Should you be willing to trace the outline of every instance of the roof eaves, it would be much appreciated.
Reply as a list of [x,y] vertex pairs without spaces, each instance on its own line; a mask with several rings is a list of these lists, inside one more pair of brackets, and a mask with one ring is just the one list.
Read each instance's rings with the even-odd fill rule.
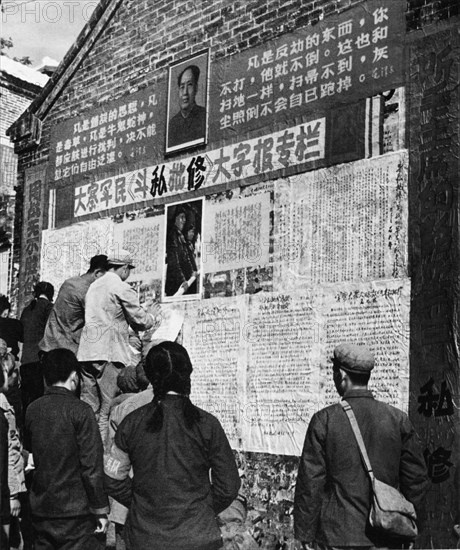
[[92,14],[90,19],[81,32],[50,79],[41,92],[35,99],[24,113],[7,129],[6,134],[14,139],[16,128],[20,127],[22,118],[40,118],[44,117],[62,92],[64,88],[94,44],[96,40],[123,0],[101,0]]

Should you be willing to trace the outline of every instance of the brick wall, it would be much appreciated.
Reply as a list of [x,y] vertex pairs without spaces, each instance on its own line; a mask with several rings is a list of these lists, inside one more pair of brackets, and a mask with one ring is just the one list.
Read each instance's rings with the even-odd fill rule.
[[[315,23],[327,15],[360,3],[362,0],[263,0],[237,1],[230,3],[226,0],[163,0],[152,3],[146,1],[128,0],[122,3],[90,53],[84,60],[71,81],[48,115],[44,125],[42,142],[37,151],[20,156],[20,169],[24,168],[36,159],[46,157],[48,152],[49,128],[54,124],[103,102],[111,100],[155,83],[158,79],[165,78],[169,63],[210,46],[212,59],[234,54],[300,27]],[[459,0],[408,0],[407,5],[407,27],[409,31],[459,14]]]
[[[360,0],[284,0],[236,0],[231,3],[226,0],[124,0],[89,54],[83,61],[70,82],[44,120],[42,140],[39,147],[20,156],[19,186],[23,184],[23,170],[31,166],[47,160],[50,129],[60,122],[103,103],[151,85],[166,77],[168,64],[209,46],[212,60],[234,54],[301,27],[313,24],[326,15],[360,3]],[[258,525],[260,546],[267,549],[293,548],[292,531],[289,515],[292,508],[293,487],[291,482],[295,478],[296,458],[243,453],[241,460],[245,461],[251,471],[264,465],[264,487],[268,489],[265,501],[254,495],[263,487],[255,482],[249,486],[250,502],[260,516]],[[458,14],[458,0],[435,1],[413,0],[407,2],[407,30],[411,31]],[[278,483],[281,469],[290,469],[285,486]],[[16,253],[19,258],[20,230],[16,230]],[[17,212],[17,222],[20,226],[21,207]]]
[[15,91],[8,88],[6,82],[2,79],[0,82],[0,100],[2,112],[0,119],[0,136],[5,137],[7,129],[23,112],[31,103],[31,98],[20,95]]

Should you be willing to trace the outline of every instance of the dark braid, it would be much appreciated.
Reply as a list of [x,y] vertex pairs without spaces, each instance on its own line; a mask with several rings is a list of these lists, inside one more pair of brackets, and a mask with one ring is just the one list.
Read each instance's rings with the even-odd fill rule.
[[186,428],[191,429],[200,419],[199,409],[189,400],[190,388],[190,376],[193,369],[187,351],[180,344],[165,341],[149,350],[145,363],[145,373],[152,385],[154,393],[154,398],[152,404],[152,414],[148,421],[147,426],[149,430],[155,432],[160,431],[163,425],[164,415],[163,401],[168,391],[173,391],[181,395],[183,400],[183,411]]
[[152,402],[153,409],[153,413],[147,424],[148,429],[153,432],[156,432],[161,430],[163,424],[164,414],[162,401],[163,401],[166,395],[167,391],[165,390],[164,383],[165,378],[161,376],[160,370],[154,371],[154,377],[151,381],[154,393],[154,398]]

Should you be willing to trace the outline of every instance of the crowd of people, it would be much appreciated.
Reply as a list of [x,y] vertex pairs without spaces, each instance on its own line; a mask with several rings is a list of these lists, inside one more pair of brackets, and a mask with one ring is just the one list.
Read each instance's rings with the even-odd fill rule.
[[[224,528],[233,522],[244,524],[246,504],[235,458],[220,422],[214,416],[194,405],[190,397],[193,366],[186,349],[177,342],[151,340],[152,333],[161,323],[161,307],[156,303],[141,306],[135,291],[126,281],[134,265],[129,253],[121,250],[116,256],[93,256],[87,273],[64,281],[53,304],[54,286],[44,281],[36,285],[32,302],[25,307],[18,320],[10,317],[10,302],[0,296],[0,424],[1,549],[49,550],[104,550],[109,522],[114,523],[117,549],[138,550],[254,550],[260,546],[247,534]],[[410,541],[390,539],[370,528],[368,518],[372,489],[344,409],[338,403],[317,412],[310,421],[300,462],[293,509],[295,535],[300,548],[401,548]],[[339,395],[355,413],[376,477],[401,491],[417,509],[428,485],[425,463],[414,430],[406,414],[375,399],[367,387],[375,359],[364,346],[346,343],[336,347],[333,358],[333,379]]]

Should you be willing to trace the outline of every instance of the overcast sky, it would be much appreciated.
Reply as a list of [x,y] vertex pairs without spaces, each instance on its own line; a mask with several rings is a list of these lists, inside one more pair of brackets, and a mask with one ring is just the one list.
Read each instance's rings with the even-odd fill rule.
[[1,0],[3,8],[1,37],[13,39],[14,47],[7,53],[11,57],[18,57],[29,56],[33,62],[32,68],[40,65],[43,57],[48,56],[60,62],[90,17],[94,9],[98,5],[98,0]]

